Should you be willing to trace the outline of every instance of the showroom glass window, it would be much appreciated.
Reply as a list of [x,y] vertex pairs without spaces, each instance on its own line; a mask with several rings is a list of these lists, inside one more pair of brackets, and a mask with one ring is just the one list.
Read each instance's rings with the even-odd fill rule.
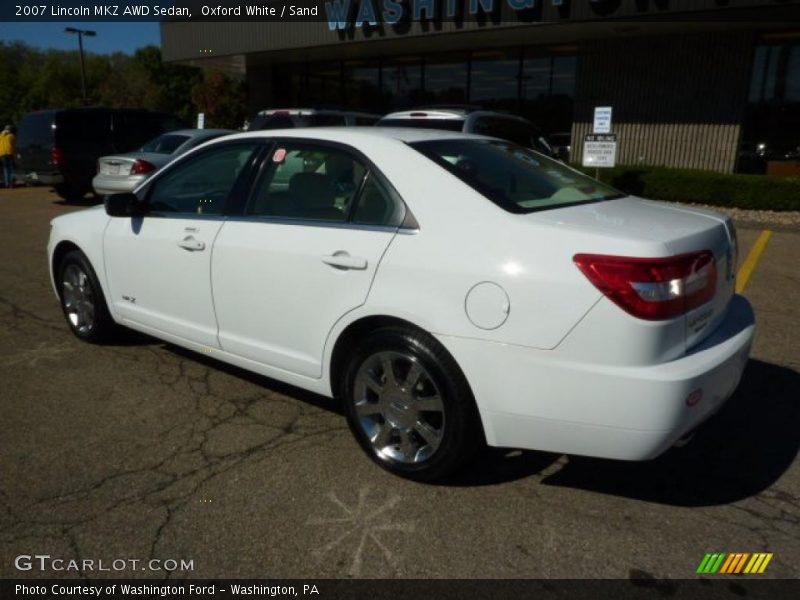
[[422,60],[420,56],[403,57],[387,59],[383,62],[381,83],[383,96],[386,101],[386,110],[398,110],[412,107],[422,102],[424,98],[422,79]]
[[346,61],[343,65],[342,73],[343,99],[347,108],[372,112],[382,105],[381,90],[381,70],[379,61]]
[[453,54],[451,55],[434,55],[426,58],[424,65],[424,87],[426,101],[435,104],[462,104],[468,101],[468,58],[466,54]]
[[218,215],[223,213],[225,203],[239,175],[258,146],[254,143],[221,146],[204,151],[198,156],[186,159],[157,179],[151,187],[148,197],[149,212],[167,215]]
[[774,43],[764,43],[756,47],[755,51],[748,99],[743,124],[742,144],[739,159],[738,170],[742,172],[763,173],[783,166],[776,163],[800,159],[800,40],[795,39],[782,42],[776,39]]
[[517,106],[520,78],[520,50],[506,52],[502,51],[480,52],[473,52],[471,61],[469,102],[490,109],[515,110]]

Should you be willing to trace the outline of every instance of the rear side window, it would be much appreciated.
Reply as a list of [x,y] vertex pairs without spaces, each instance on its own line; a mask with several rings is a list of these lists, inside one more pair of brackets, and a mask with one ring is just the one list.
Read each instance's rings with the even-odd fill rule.
[[358,199],[357,204],[353,213],[352,222],[358,224],[378,226],[394,226],[399,225],[403,218],[404,209],[402,204],[394,200],[392,196],[374,174],[369,173]]
[[405,127],[443,130],[459,132],[464,128],[464,119],[451,119],[401,118],[395,119],[382,119],[375,125],[389,127]]
[[556,161],[511,143],[477,139],[453,139],[412,143],[411,146],[504,209],[514,213],[527,213],[544,209],[623,197],[618,191]]
[[236,144],[209,149],[196,157],[178,164],[156,180],[151,188],[148,198],[148,205],[151,212],[170,214],[191,214],[214,215],[222,214],[225,203],[237,179],[256,148],[257,144]]
[[36,145],[50,147],[53,143],[53,113],[47,112],[48,113],[30,114],[23,118],[18,128],[17,143],[19,147]]

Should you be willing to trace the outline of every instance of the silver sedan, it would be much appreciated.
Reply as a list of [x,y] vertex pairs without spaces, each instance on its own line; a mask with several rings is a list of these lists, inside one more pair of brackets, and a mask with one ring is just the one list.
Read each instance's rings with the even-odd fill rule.
[[224,129],[184,129],[165,133],[149,141],[138,151],[123,154],[100,157],[97,164],[97,173],[92,182],[95,193],[102,196],[132,191],[142,182],[162,167],[189,150],[209,140],[233,133],[235,131]]

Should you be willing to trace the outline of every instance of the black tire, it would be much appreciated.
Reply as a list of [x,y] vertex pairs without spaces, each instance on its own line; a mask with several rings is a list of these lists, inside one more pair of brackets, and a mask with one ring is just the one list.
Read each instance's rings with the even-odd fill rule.
[[[389,327],[374,331],[355,345],[347,365],[342,393],[346,416],[352,432],[366,453],[381,467],[403,477],[420,481],[432,481],[451,475],[464,465],[485,442],[473,396],[465,377],[453,358],[440,343],[428,334],[411,328]],[[386,360],[390,361],[393,383],[387,385],[386,368],[373,366]],[[439,433],[437,445],[429,444],[418,431]],[[364,381],[366,374],[375,384],[378,370],[381,385],[379,393]],[[441,411],[427,411],[432,399],[440,399]],[[381,440],[385,439],[384,427],[393,430],[385,447]],[[414,364],[414,383],[408,385]],[[404,395],[396,396],[399,390],[405,390]],[[359,410],[368,410],[371,414],[365,415]],[[416,404],[427,400],[429,404]],[[408,407],[419,406],[418,410]]]
[[70,329],[78,338],[91,343],[101,343],[111,340],[116,333],[117,327],[110,314],[100,285],[94,270],[85,255],[80,250],[73,250],[64,255],[57,269],[57,287],[63,314]]

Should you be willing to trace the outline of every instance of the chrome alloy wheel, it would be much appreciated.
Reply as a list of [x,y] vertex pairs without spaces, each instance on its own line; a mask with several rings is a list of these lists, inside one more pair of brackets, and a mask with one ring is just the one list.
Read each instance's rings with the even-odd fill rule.
[[74,329],[81,334],[87,334],[95,324],[95,308],[93,292],[89,278],[85,271],[75,264],[69,264],[63,272],[62,291],[65,312],[68,319]]
[[391,351],[382,351],[371,355],[360,366],[354,381],[354,405],[360,427],[365,434],[378,457],[407,464],[422,463],[434,454],[442,441],[445,424],[445,414],[441,394],[432,377],[416,358],[408,354]]

